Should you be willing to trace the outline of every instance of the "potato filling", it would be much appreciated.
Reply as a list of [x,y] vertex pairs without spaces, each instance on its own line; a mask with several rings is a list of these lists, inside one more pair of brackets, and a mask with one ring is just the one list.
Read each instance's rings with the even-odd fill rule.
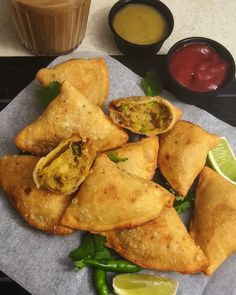
[[51,161],[47,166],[43,168],[39,176],[41,179],[43,185],[50,188],[54,190],[60,190],[61,192],[72,191],[78,186],[78,181],[87,174],[87,172],[91,165],[91,157],[89,157],[89,153],[87,148],[83,146],[80,142],[74,142],[69,145],[62,153]]
[[136,104],[132,103],[120,102],[120,104],[116,106],[118,110],[120,115],[119,119],[121,124],[122,124],[126,127],[130,127],[134,130],[141,133],[145,133],[150,132],[156,129],[164,129],[168,126],[172,119],[172,115],[170,114],[168,109],[165,105],[158,103],[155,101],[148,101],[150,102]]

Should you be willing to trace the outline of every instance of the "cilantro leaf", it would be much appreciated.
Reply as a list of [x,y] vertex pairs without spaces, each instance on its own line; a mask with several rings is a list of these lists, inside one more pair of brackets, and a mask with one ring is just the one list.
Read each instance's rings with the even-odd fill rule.
[[160,94],[162,90],[162,85],[160,79],[160,78],[155,71],[148,71],[146,74],[146,75],[142,81],[142,84],[146,95],[151,96],[156,96]]
[[80,142],[75,142],[71,144],[71,148],[74,156],[81,156],[82,154],[80,144]]
[[75,250],[71,251],[69,257],[73,260],[77,270],[79,270],[86,266],[86,259],[90,259],[90,258],[95,260],[106,259],[110,258],[111,256],[110,250],[105,246],[106,238],[100,235],[95,235],[88,233],[87,233],[82,241],[81,245],[77,248]]
[[179,195],[171,186],[166,180],[163,175],[159,172],[159,173],[157,176],[157,182],[172,193],[175,197],[174,203],[173,206],[177,213],[179,214],[185,211],[186,209],[191,207],[194,201],[195,193],[195,191],[189,191],[186,197]]
[[94,255],[93,256],[94,259],[107,259],[111,257],[111,253],[110,253],[109,249],[105,248],[102,250],[96,251]]
[[69,257],[73,260],[78,261],[84,259],[85,257],[93,255],[95,251],[94,244],[93,235],[89,233],[84,237],[84,238],[80,246],[72,251],[70,252]]
[[104,249],[104,245],[106,241],[106,238],[105,237],[101,235],[95,234],[94,236],[93,234],[94,243],[95,251],[100,251]]
[[86,257],[80,260],[76,261],[74,261],[74,266],[76,267],[76,271],[78,271],[85,267],[86,265],[87,267],[86,261],[88,257],[89,259],[89,256]]
[[105,246],[106,238],[104,236],[95,234],[97,235],[93,235],[94,242],[95,252],[93,256],[93,258],[98,259],[105,259],[110,258],[111,255],[109,249],[108,250]]
[[174,207],[177,212],[177,213],[181,213],[185,211],[186,209],[191,207],[194,201],[195,193],[194,191],[189,191],[186,197],[185,197],[178,195],[175,191],[175,199],[173,207]]
[[40,101],[41,104],[45,107],[57,96],[59,95],[60,91],[61,83],[57,81],[53,81],[48,84],[48,85],[41,88],[37,93],[37,97]]
[[109,151],[111,152],[107,152],[107,157],[108,155],[109,159],[115,163],[124,162],[128,160],[128,158],[123,158],[119,157],[118,152],[114,151]]
[[174,208],[178,214],[179,214],[185,211],[186,209],[191,207],[191,203],[188,201],[181,201],[183,202],[178,205],[174,205]]

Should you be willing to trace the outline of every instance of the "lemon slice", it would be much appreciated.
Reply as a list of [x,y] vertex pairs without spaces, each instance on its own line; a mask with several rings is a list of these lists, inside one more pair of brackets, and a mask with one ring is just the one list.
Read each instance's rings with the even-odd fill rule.
[[115,294],[120,295],[175,295],[177,291],[178,286],[178,282],[171,279],[165,278],[160,277],[152,275],[136,274],[123,274],[113,277],[113,286]]
[[212,168],[221,175],[229,181],[234,184],[236,184],[236,159],[234,153],[226,139],[226,138],[222,137],[219,143],[216,147],[216,148],[208,152],[208,161]]

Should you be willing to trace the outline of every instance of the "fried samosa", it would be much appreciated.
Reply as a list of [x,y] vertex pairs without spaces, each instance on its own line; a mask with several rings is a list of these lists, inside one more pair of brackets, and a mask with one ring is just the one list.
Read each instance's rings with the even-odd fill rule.
[[110,112],[110,116],[114,123],[135,133],[146,135],[155,135],[160,134],[166,132],[171,129],[176,122],[182,115],[182,111],[163,98],[158,96],[153,97],[149,96],[140,96],[138,97],[130,97],[113,100],[110,104],[109,110]]
[[227,257],[236,251],[236,186],[208,167],[205,167],[201,173],[199,179],[196,193],[194,217],[191,223],[190,234],[198,245],[199,245],[204,252],[210,263],[209,267],[204,271],[206,275],[211,275]]
[[158,165],[160,170],[173,189],[181,195],[186,196],[189,189],[200,172],[203,168],[205,164],[208,152],[216,146],[220,139],[218,136],[209,133],[200,127],[189,122],[185,121],[178,121],[170,131],[160,136],[159,145]]
[[102,106],[106,100],[109,94],[109,75],[107,66],[105,60],[101,58],[96,58],[92,59],[73,59],[66,61],[51,68],[44,68],[39,70],[35,78],[44,86],[48,85],[51,81],[57,81],[62,82],[67,81],[71,84],[78,90],[93,104],[100,106]]
[[157,166],[157,160],[159,145],[158,141],[158,137],[154,136],[150,136],[152,137],[142,138],[141,141],[128,143],[123,146],[122,147],[110,152],[107,152],[107,154],[110,158],[114,157],[116,161],[117,157],[118,157],[117,163],[118,167],[123,169],[130,173],[138,176],[148,180],[152,179],[155,173]]
[[36,228],[51,234],[67,235],[73,232],[70,228],[60,225],[59,222],[66,208],[70,203],[72,199],[72,195],[56,195],[45,189],[37,189],[33,180],[32,175],[34,168],[40,158],[29,156],[5,156],[0,159],[0,184],[3,190],[9,198],[12,204],[27,223]]
[[61,141],[70,137],[74,134],[78,134],[83,140],[88,138],[96,142],[96,146],[99,151],[109,150],[118,147],[127,142],[128,138],[127,133],[122,130],[108,119],[99,107],[91,103],[67,81],[64,81],[61,86],[60,93],[48,106],[41,116],[35,121],[23,129],[16,137],[15,141],[18,148],[25,152],[28,152],[34,155],[43,156],[45,155],[58,145]]
[[37,164],[34,170],[33,174],[33,178],[36,184],[37,188],[43,187],[47,188],[56,193],[69,194],[74,193],[87,176],[90,168],[96,156],[96,148],[90,140],[83,142],[79,136],[74,136],[62,142],[53,150],[45,157],[41,158]]
[[79,229],[91,231],[105,231],[120,228],[130,228],[157,218],[164,206],[171,206],[174,198],[172,194],[160,186],[152,182],[131,174],[121,169],[104,154],[102,154],[96,160],[91,172],[81,186],[79,191],[66,211],[61,222],[64,225],[75,229]]
[[173,208],[164,208],[158,218],[145,224],[130,229],[122,230],[107,231],[102,233],[106,238],[108,246],[113,249],[125,258],[142,267],[149,269],[153,269],[165,271],[175,271],[183,273],[194,273],[202,271],[209,265],[207,259],[203,253],[199,246],[197,246],[189,235],[184,225],[176,212]]

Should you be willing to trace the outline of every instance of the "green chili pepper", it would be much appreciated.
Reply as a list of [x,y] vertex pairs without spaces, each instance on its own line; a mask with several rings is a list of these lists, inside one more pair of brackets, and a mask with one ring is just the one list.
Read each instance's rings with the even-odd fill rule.
[[104,270],[100,269],[95,269],[95,285],[97,292],[98,295],[109,295],[109,289],[107,284],[107,280],[106,273]]
[[[84,265],[89,266],[96,267],[94,268],[99,268],[105,271],[117,272],[118,273],[122,272],[131,273],[140,271],[141,269],[140,267],[128,261],[124,260],[103,259],[101,259],[99,260],[91,258],[88,257],[83,260]],[[76,267],[80,268],[81,267],[79,262],[75,261],[74,263]]]

